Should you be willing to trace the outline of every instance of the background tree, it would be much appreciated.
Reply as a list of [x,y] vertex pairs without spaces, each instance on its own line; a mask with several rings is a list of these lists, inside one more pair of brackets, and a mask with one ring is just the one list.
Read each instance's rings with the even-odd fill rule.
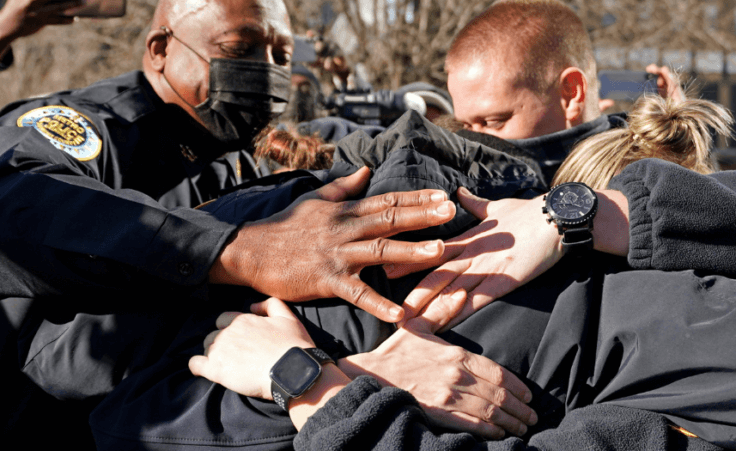
[[[367,69],[369,80],[375,88],[394,88],[413,81],[426,81],[445,88],[446,78],[443,69],[444,56],[456,32],[477,14],[491,4],[490,0],[287,0],[296,33],[323,26],[325,33],[344,49],[345,55],[352,64],[362,62]],[[600,57],[599,68],[642,69],[644,64],[632,57],[637,50],[648,50],[660,65],[666,52],[674,50],[689,52],[693,57],[706,50],[720,52],[723,68],[720,73],[710,74],[697,73],[698,78],[731,84],[730,66],[736,74],[736,0],[564,0],[577,11],[588,28]],[[13,46],[16,58],[16,66],[0,74],[0,104],[42,93],[85,86],[96,80],[139,68],[145,39],[156,0],[128,0],[127,14],[124,18],[99,20],[85,19],[67,27],[49,27],[38,34],[16,41]],[[699,70],[695,62],[686,72]],[[722,103],[730,97],[720,93]]]

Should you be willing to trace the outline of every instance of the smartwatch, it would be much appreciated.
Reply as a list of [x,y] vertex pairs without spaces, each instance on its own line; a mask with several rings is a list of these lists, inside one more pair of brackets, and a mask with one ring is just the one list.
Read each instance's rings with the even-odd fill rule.
[[595,191],[583,183],[576,182],[562,183],[555,187],[543,198],[544,202],[542,212],[548,216],[547,221],[555,223],[562,238],[563,249],[566,255],[585,255],[593,249],[593,220],[597,212],[598,204],[598,199]]
[[316,348],[305,348],[293,347],[282,356],[270,370],[271,390],[274,401],[283,409],[288,411],[288,404],[290,399],[300,397],[315,384],[322,372],[322,365],[335,362],[326,352]]

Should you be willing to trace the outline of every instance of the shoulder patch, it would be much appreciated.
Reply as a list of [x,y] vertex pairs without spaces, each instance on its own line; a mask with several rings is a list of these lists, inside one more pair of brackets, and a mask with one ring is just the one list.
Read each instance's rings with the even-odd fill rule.
[[55,105],[37,108],[27,112],[18,118],[17,123],[18,127],[32,127],[49,140],[54,147],[65,152],[80,161],[88,161],[98,156],[101,150],[102,142],[92,122],[84,115],[69,107]]

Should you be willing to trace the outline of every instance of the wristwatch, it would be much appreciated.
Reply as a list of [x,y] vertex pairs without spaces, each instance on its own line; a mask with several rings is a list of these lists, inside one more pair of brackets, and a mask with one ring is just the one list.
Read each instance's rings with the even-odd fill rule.
[[563,249],[566,255],[584,255],[593,249],[593,220],[597,212],[598,200],[596,193],[589,187],[583,183],[576,182],[562,183],[555,187],[542,199],[546,202],[541,211],[548,216],[547,221],[555,223],[562,238]]
[[322,365],[335,362],[326,352],[316,348],[305,348],[293,347],[282,356],[270,370],[271,386],[272,395],[276,403],[284,410],[288,410],[289,399],[301,397],[318,379],[322,372]]

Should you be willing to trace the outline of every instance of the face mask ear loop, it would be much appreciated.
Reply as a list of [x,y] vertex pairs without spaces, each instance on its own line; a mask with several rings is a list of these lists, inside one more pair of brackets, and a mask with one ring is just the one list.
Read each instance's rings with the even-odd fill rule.
[[[183,45],[190,50],[201,59],[210,65],[210,62],[203,57],[190,46],[184,42],[174,35],[172,30],[165,26],[161,26],[160,28],[167,36],[175,39]],[[193,109],[197,107],[188,102],[173,86],[168,79],[165,74],[165,72],[162,72],[162,76],[174,93],[188,106]]]
[[210,62],[206,59],[189,45],[183,41],[181,40],[175,35],[174,34],[172,30],[165,26],[161,26],[160,28],[167,36],[175,39],[180,43],[190,50],[201,59],[207,63],[209,66]]

